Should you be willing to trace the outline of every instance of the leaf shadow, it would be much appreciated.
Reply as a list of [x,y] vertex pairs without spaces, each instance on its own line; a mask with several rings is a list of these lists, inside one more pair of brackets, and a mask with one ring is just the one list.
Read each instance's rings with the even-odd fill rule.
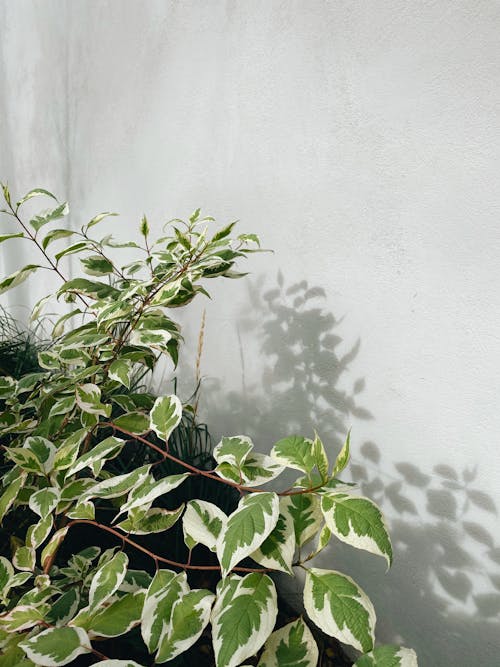
[[[386,576],[377,559],[337,542],[320,555],[317,565],[341,570],[352,575],[365,589],[374,602],[378,617],[379,640],[400,642],[417,649],[421,664],[438,666],[479,664],[489,667],[496,665],[500,640],[500,539],[486,527],[497,514],[495,502],[477,483],[478,467],[459,470],[447,460],[427,469],[409,461],[388,462],[377,443],[369,441],[363,444],[351,463],[351,474],[361,493],[379,503],[388,519],[395,552],[395,565]],[[265,289],[265,279],[261,278],[250,284],[248,298],[238,322],[241,350],[241,391],[226,391],[218,380],[206,381],[202,390],[210,428],[224,428],[226,433],[246,433],[258,443],[271,443],[285,435],[310,432],[313,426],[328,445],[330,459],[338,452],[351,419],[373,420],[373,415],[361,401],[366,379],[351,376],[351,365],[359,353],[360,341],[346,345],[339,331],[342,320],[324,308],[326,291],[303,280],[287,286],[279,273],[273,289]],[[252,383],[248,381],[245,365],[259,366],[260,378]],[[245,343],[251,337],[259,342],[257,351],[249,352]],[[297,591],[294,602],[300,607],[300,599]]]

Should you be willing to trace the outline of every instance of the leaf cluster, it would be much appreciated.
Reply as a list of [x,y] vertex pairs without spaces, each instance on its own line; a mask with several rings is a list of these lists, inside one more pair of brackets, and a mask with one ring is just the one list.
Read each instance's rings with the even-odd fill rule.
[[[173,455],[168,443],[183,417],[183,405],[176,394],[158,396],[154,402],[130,390],[134,376],[152,371],[163,356],[176,365],[182,333],[170,313],[206,292],[205,279],[239,277],[235,263],[260,247],[254,234],[234,236],[234,222],[212,233],[214,221],[195,212],[187,221],[169,221],[161,238],[151,240],[148,219],[141,219],[137,241],[117,243],[111,235],[93,236],[111,213],[98,214],[78,231],[55,226],[70,210],[45,189],[34,189],[15,203],[4,185],[5,213],[15,225],[15,231],[0,237],[0,243],[19,238],[38,246],[42,263],[26,266],[0,281],[0,292],[10,289],[36,272],[48,268],[62,280],[55,297],[72,305],[53,325],[53,345],[38,354],[39,370],[19,378],[0,376],[0,433],[7,469],[1,478],[0,520],[23,507],[31,518],[24,537],[0,558],[0,645],[5,665],[67,665],[88,653],[102,666],[138,665],[132,660],[118,660],[100,651],[101,642],[139,630],[144,649],[159,664],[170,662],[191,648],[210,623],[216,667],[237,667],[260,652],[259,667],[292,666],[315,667],[319,653],[306,620],[301,617],[276,630],[277,595],[272,573],[305,571],[304,602],[307,617],[321,629],[362,652],[357,666],[417,665],[414,651],[392,646],[375,648],[375,609],[366,594],[347,574],[312,567],[308,563],[334,538],[392,561],[392,546],[380,509],[338,478],[349,461],[349,436],[334,462],[330,462],[320,438],[288,437],[276,442],[268,455],[256,452],[248,436],[224,437],[213,451],[214,469],[200,468]],[[239,505],[229,515],[215,504],[195,497],[175,507],[167,507],[169,495],[195,476],[239,491]],[[104,548],[101,542],[65,557],[70,533],[89,526],[116,541],[116,547]],[[147,448],[150,457],[121,475],[113,465],[137,441]],[[188,555],[186,562],[173,561],[168,548],[168,531],[180,524]],[[20,211],[26,202],[40,195],[56,201],[52,208],[24,221]],[[199,569],[220,574],[215,589],[192,587],[188,574]],[[293,487],[277,490],[276,481],[286,468],[298,472]],[[64,265],[68,257],[79,260],[83,276],[66,279]],[[165,532],[164,550],[159,554],[148,547],[148,536]],[[151,569],[133,568],[133,552],[149,557]],[[136,252],[135,260],[122,264],[115,257],[125,247]],[[165,461],[174,462],[183,472],[165,475],[158,472]],[[191,553],[207,553],[215,564],[192,564]],[[37,319],[50,296],[37,304],[33,317]]]

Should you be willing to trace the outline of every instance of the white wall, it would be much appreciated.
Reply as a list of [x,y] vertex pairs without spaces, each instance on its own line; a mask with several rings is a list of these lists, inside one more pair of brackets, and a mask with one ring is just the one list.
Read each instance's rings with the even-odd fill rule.
[[[498,664],[500,617],[500,542],[498,526],[500,456],[499,365],[500,200],[496,165],[500,156],[500,4],[496,2],[312,1],[195,2],[82,0],[31,2],[0,1],[2,44],[0,107],[0,175],[19,191],[40,184],[71,198],[74,224],[102,210],[121,210],[119,234],[130,235],[143,211],[158,223],[199,207],[223,221],[240,217],[242,230],[256,231],[275,254],[256,257],[249,265],[253,278],[213,287],[214,302],[196,304],[185,324],[187,343],[183,388],[187,395],[202,306],[208,310],[203,366],[205,377],[204,414],[214,434],[248,431],[264,450],[280,435],[299,429],[308,434],[317,426],[334,456],[346,429],[352,425],[356,477],[366,493],[382,503],[392,527],[396,554],[394,568],[386,575],[381,562],[336,546],[323,558],[323,565],[347,570],[356,576],[376,603],[380,640],[401,640],[417,649],[423,667],[493,667]],[[278,326],[286,320],[293,348]],[[311,287],[324,289],[324,297],[306,291]],[[298,284],[295,296],[283,293]]]

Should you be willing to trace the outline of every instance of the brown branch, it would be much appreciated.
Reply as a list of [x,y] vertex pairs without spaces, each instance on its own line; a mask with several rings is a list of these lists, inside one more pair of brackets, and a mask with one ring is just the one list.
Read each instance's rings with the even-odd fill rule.
[[[246,486],[219,477],[214,474],[215,471],[206,471],[195,467],[176,457],[150,442],[145,438],[126,430],[118,426],[113,422],[102,423],[101,426],[109,426],[122,433],[144,444],[161,455],[163,459],[168,459],[191,471],[195,474],[200,475],[235,488],[241,491],[252,493],[262,493],[266,492],[265,490]],[[300,490],[287,490],[277,493],[278,496],[286,496],[301,495],[314,492],[322,488],[322,484],[316,486]]]
[[[73,526],[79,524],[84,524],[91,525],[109,533],[112,534],[123,542],[144,553],[154,560],[156,563],[161,562],[180,569],[220,571],[221,569],[220,565],[192,565],[188,563],[182,563],[165,558],[153,552],[127,537],[123,535],[113,528],[89,519],[74,519],[67,526],[68,530]],[[235,567],[232,571],[251,573],[264,573],[274,571],[270,568],[253,568]]]

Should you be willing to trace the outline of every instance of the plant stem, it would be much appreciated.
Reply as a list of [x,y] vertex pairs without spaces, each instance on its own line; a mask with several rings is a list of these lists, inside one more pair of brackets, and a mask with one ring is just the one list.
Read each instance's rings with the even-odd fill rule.
[[[123,542],[146,554],[157,563],[161,562],[180,569],[185,569],[207,571],[221,571],[220,565],[192,565],[188,563],[182,563],[165,558],[153,552],[127,537],[123,535],[113,528],[89,519],[76,519],[69,522],[67,526],[68,530],[73,526],[79,524],[84,524],[91,525],[109,533],[112,534]],[[266,573],[273,570],[269,568],[256,568],[234,567],[232,571],[248,573]]]

